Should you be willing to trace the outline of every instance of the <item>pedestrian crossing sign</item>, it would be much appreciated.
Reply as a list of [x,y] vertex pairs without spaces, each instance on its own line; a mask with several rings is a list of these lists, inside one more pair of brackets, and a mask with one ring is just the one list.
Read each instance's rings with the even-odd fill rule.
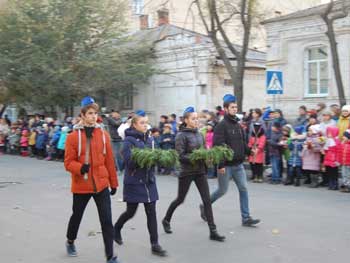
[[283,94],[283,73],[280,71],[267,71],[266,76],[266,82],[267,94],[271,95],[282,94]]

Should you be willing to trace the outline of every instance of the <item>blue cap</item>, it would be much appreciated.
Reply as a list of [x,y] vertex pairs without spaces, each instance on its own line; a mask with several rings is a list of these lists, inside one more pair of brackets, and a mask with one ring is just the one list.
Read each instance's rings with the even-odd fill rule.
[[94,103],[95,103],[95,101],[92,97],[88,96],[86,97],[84,97],[81,102],[81,107],[85,107]]
[[187,113],[191,113],[195,112],[195,111],[194,107],[190,106],[191,107],[187,107],[184,111],[184,115]]
[[139,116],[144,117],[146,116],[146,114],[144,110],[138,110],[134,113]]
[[223,98],[224,103],[227,103],[236,102],[236,98],[235,96],[230,94],[226,94]]

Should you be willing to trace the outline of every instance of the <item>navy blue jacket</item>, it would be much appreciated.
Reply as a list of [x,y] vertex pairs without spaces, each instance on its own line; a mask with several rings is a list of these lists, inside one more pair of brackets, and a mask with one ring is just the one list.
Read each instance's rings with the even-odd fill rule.
[[161,149],[166,150],[175,149],[175,136],[172,134],[165,134],[161,135],[159,143]]
[[139,132],[132,128],[130,128],[125,131],[125,138],[122,153],[125,164],[124,186],[123,191],[123,197],[125,202],[132,203],[148,203],[153,202],[159,199],[156,183],[155,173],[155,169],[153,168],[150,169],[138,167],[136,163],[132,160],[131,155],[132,148],[136,147],[142,149],[146,147],[151,147],[151,140],[147,138],[145,134]]

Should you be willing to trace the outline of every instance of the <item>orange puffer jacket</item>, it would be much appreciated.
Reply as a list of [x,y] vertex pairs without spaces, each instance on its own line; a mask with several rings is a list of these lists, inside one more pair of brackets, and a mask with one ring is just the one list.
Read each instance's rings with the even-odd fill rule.
[[88,180],[84,180],[84,176],[80,172],[82,166],[85,160],[86,137],[83,125],[76,125],[72,133],[68,135],[66,143],[65,156],[64,164],[67,171],[71,173],[72,184],[71,187],[71,191],[78,194],[95,193],[101,192],[103,190],[108,187],[117,188],[118,184],[117,174],[116,172],[113,154],[109,136],[107,132],[103,130],[102,126],[97,124],[93,132],[90,147],[90,155],[89,160],[90,168],[88,176]]

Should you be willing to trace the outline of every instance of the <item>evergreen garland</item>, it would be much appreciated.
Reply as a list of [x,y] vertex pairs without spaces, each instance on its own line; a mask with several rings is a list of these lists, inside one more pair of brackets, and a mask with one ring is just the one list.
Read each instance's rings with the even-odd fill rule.
[[146,168],[148,169],[157,165],[168,168],[176,166],[178,166],[179,160],[177,152],[174,150],[167,150],[155,149],[153,150],[149,148],[142,149],[138,148],[133,148],[132,151],[132,160],[141,168]]
[[190,161],[194,164],[199,161],[205,161],[208,166],[217,165],[224,161],[231,161],[233,158],[233,153],[232,149],[231,149],[226,146],[216,146],[208,150],[203,148],[202,148],[195,150],[190,154]]

